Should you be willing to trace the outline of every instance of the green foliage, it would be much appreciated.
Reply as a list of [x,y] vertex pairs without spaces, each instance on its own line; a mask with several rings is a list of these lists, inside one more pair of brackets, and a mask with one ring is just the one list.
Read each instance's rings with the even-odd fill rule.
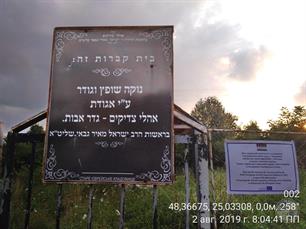
[[[216,203],[251,203],[254,211],[249,211],[245,210],[241,211],[228,210],[222,211],[217,211],[217,216],[234,215],[239,215],[242,217],[248,217],[248,219],[252,219],[253,216],[269,216],[273,217],[277,215],[276,210],[256,210],[255,203],[267,203],[271,205],[277,204],[281,201],[288,200],[293,201],[299,204],[298,214],[300,219],[300,223],[242,223],[218,224],[218,228],[225,229],[234,229],[238,228],[249,229],[255,229],[259,228],[268,229],[272,228],[279,229],[277,228],[284,229],[292,228],[297,229],[305,229],[306,221],[306,205],[305,207],[306,199],[306,170],[300,169],[300,194],[299,198],[286,198],[282,195],[228,195],[226,191],[226,173],[224,169],[220,168],[214,171],[215,185],[214,193],[216,197]],[[212,194],[210,199],[213,200]]]
[[175,151],[174,149],[175,155],[175,165],[176,175],[177,173],[181,173],[183,172],[182,168],[184,168],[184,162],[185,158],[184,151],[185,147],[184,144],[175,144]]
[[31,145],[26,143],[19,143],[15,145],[17,146],[16,147],[15,151],[19,153],[17,153],[15,154],[14,161],[14,168],[17,172],[18,171],[29,164],[31,155]]
[[208,97],[205,99],[200,99],[196,104],[194,108],[190,114],[201,122],[208,128],[218,128],[231,129],[235,129],[238,127],[236,123],[238,119],[238,117],[230,113],[226,112],[225,113],[225,109],[220,101],[215,97]]
[[[54,184],[43,184],[41,181],[41,173],[40,169],[36,169],[34,175],[30,224],[30,229],[55,228],[55,220],[56,198],[58,186]],[[63,200],[61,218],[61,228],[65,229],[86,228],[87,226],[88,201],[89,185],[64,184],[63,187]],[[126,188],[125,211],[125,228],[142,229],[151,228],[152,222],[152,187],[131,185]],[[118,228],[119,218],[119,205],[120,189],[118,185],[94,185],[95,188],[93,200],[93,228],[100,229]],[[183,175],[179,175],[173,185],[162,186],[158,187],[158,223],[161,228],[183,228],[185,224],[185,211],[179,212],[168,209],[169,205],[174,202],[181,203],[185,202],[185,179]],[[11,224],[11,228],[23,228],[24,222],[24,210],[26,205],[28,169],[24,166],[18,173],[13,185]],[[191,203],[196,203],[196,190],[194,177],[191,175]],[[194,224],[190,224],[191,228],[196,228]],[[189,214],[196,214],[193,210]]]
[[[30,164],[30,160],[32,152],[32,145],[29,143],[17,143],[15,151],[17,152],[14,157],[14,170],[18,172],[23,166],[27,166]],[[36,168],[41,165],[42,160],[43,156],[43,143],[37,143],[36,146],[36,150],[35,148],[36,153],[35,158],[36,158],[34,166]],[[40,126],[36,124],[36,125],[31,126],[30,130],[26,133],[31,134],[43,134],[44,132],[43,127]]]
[[[275,120],[268,121],[270,129],[265,133],[259,133],[261,130],[256,121],[251,121],[240,129],[253,132],[226,132],[228,133],[220,132],[212,132],[212,145],[214,158],[213,159],[214,166],[220,167],[224,166],[225,159],[224,154],[224,140],[227,139],[252,140],[278,140],[289,141],[293,140],[295,144],[297,153],[298,161],[300,167],[306,168],[306,146],[305,135],[296,135],[287,133],[277,134],[271,132],[276,131],[306,132],[306,109],[302,106],[295,106],[292,111],[285,107],[281,108],[279,117]],[[199,100],[190,114],[203,123],[206,127],[210,128],[229,129],[238,130],[241,128],[237,126],[236,122],[238,118],[230,113],[225,112],[225,109],[221,103],[216,97],[207,97],[209,98]]]
[[38,125],[39,124],[34,124],[36,125],[31,126],[30,131],[29,129],[28,133],[33,134],[43,134],[44,132],[43,127]]
[[258,125],[257,121],[255,121],[251,120],[248,124],[243,127],[242,129],[248,131],[248,130],[257,131],[261,131],[261,130]]
[[[236,124],[238,117],[230,113],[226,112],[221,102],[215,97],[208,97],[205,99],[200,99],[196,104],[194,108],[190,114],[201,122],[208,128],[232,129],[238,129],[238,125]],[[235,135],[232,133],[219,133],[213,136],[213,150],[214,156],[213,160],[215,166],[223,166],[225,161],[224,152],[224,144],[223,142],[225,138],[232,139]]]
[[281,110],[280,114],[277,120],[272,120],[268,121],[269,126],[271,131],[272,130],[293,131],[306,131],[305,127],[306,123],[306,109],[302,106],[295,106],[291,112],[287,107],[282,107]]
[[250,132],[242,132],[237,134],[237,139],[246,140],[264,140],[266,136],[258,132],[262,131],[258,125],[257,121],[255,121],[251,120],[248,124],[242,127],[242,130],[245,131],[252,131]]
[[[268,123],[270,127],[270,131],[281,131],[302,132],[306,132],[306,109],[302,106],[295,106],[291,112],[287,107],[282,107],[278,119],[272,121],[271,119]],[[286,141],[290,140],[294,141],[296,149],[298,161],[299,166],[306,169],[306,153],[305,155],[306,149],[306,135],[284,134],[278,134],[272,133],[266,138],[273,140],[286,140]]]

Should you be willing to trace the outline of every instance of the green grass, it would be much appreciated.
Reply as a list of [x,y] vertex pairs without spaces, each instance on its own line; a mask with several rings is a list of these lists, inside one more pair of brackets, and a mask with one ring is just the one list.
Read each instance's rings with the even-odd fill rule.
[[[36,168],[34,175],[34,182],[30,223],[30,229],[47,229],[55,228],[55,220],[56,198],[58,186],[51,184],[42,184],[41,181],[40,169]],[[152,188],[144,186],[128,186],[126,190],[125,211],[125,228],[130,229],[143,229],[152,227]],[[169,209],[170,203],[181,203],[185,202],[185,183],[183,175],[178,175],[174,185],[162,186],[158,188],[158,223],[161,229],[175,229],[184,228],[185,224],[185,211],[180,212]],[[93,228],[101,229],[118,228],[119,216],[119,207],[120,187],[116,185],[95,185],[93,205]],[[63,185],[63,202],[61,220],[61,228],[65,229],[86,228],[87,222],[88,199],[89,185]],[[275,204],[285,199],[282,195],[227,195],[226,190],[226,175],[224,169],[218,169],[214,171],[215,183],[215,190],[211,190],[211,194],[215,193],[217,203],[221,203],[234,202],[243,203],[250,202],[253,206],[257,203],[266,203]],[[219,228],[244,228],[248,229],[259,228],[268,229],[272,228],[288,229],[286,228],[302,229],[306,229],[306,170],[300,170],[300,185],[301,189],[300,198],[292,200],[300,204],[299,214],[300,220],[299,224],[261,223],[262,224],[242,223],[218,224]],[[25,206],[28,168],[24,168],[19,171],[16,177],[13,187],[11,211],[11,228],[23,228],[24,222],[24,212]],[[226,211],[222,212],[218,211],[216,216],[227,215],[239,215],[251,219],[254,215],[275,216],[275,211]],[[191,203],[196,203],[196,198],[195,181],[192,175],[191,180]],[[190,222],[190,228],[196,228],[196,226]],[[195,215],[196,211],[191,211],[190,216]],[[210,201],[213,202],[212,196]]]
[[[35,173],[32,200],[32,204],[30,222],[30,229],[47,229],[55,228],[56,197],[58,188],[57,184],[42,184],[39,169]],[[139,229],[152,228],[152,187],[131,185],[126,188],[125,211],[125,228]],[[117,185],[95,185],[93,201],[93,228],[101,229],[118,228],[119,218],[119,209],[120,187]],[[86,228],[87,224],[88,199],[89,185],[73,185],[67,184],[63,186],[63,199],[61,221],[61,228],[65,229]],[[180,175],[177,179],[174,185],[160,186],[158,189],[158,223],[161,228],[183,228],[185,224],[185,211],[179,212],[168,209],[169,205],[174,202],[183,203],[185,200],[184,176]],[[11,228],[23,228],[24,224],[24,211],[26,204],[26,195],[27,179],[28,170],[24,167],[17,175],[13,185],[12,201],[11,206]],[[195,179],[191,177],[191,202],[196,202]],[[190,228],[196,228],[192,223]]]
[[[217,214],[220,218],[221,215],[239,215],[243,217],[246,217],[251,220],[255,216],[260,216],[265,217],[268,219],[277,215],[275,210],[256,210],[256,203],[267,203],[273,206],[281,201],[288,200],[293,201],[299,204],[298,214],[299,216],[299,223],[276,223],[271,221],[271,223],[258,222],[257,224],[251,223],[241,223],[219,224],[219,228],[242,228],[251,229],[255,228],[270,229],[270,228],[274,229],[286,229],[290,228],[299,229],[306,229],[306,170],[300,170],[300,193],[299,198],[286,198],[282,195],[227,195],[226,190],[226,174],[224,169],[218,169],[214,171],[215,185],[216,203],[227,203],[231,202],[242,203],[251,203],[253,207],[254,211],[226,211],[222,212],[218,211]],[[212,202],[212,196],[211,199]]]

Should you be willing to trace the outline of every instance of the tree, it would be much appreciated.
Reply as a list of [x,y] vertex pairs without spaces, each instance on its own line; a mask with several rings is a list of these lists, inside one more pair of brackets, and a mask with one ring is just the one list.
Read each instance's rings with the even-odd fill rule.
[[43,134],[44,132],[44,131],[43,127],[37,124],[33,124],[35,125],[31,126],[30,131],[29,129],[28,133],[33,134]]
[[221,102],[215,97],[208,97],[205,99],[200,99],[196,104],[194,108],[190,114],[201,122],[208,128],[218,128],[231,129],[235,129],[238,127],[236,123],[238,119],[238,117],[230,113],[225,112],[225,110]]
[[257,131],[261,131],[261,130],[258,125],[257,121],[255,121],[251,120],[247,125],[243,126],[243,128],[241,129],[248,131],[248,130]]
[[295,106],[291,112],[287,107],[282,107],[281,110],[280,114],[277,120],[274,121],[270,120],[268,122],[270,129],[270,130],[291,131],[306,131],[305,129],[306,119],[306,109],[302,106]]
[[[306,124],[306,109],[302,106],[295,106],[291,112],[287,107],[282,107],[278,119],[268,121],[269,126],[271,131],[279,131],[302,132],[306,132],[305,126]],[[294,141],[297,155],[298,162],[301,168],[306,168],[306,140],[305,135],[287,134],[275,134],[271,133],[269,138],[273,140],[283,140],[287,141],[292,140]]]
[[[215,97],[207,97],[207,98],[199,100],[196,104],[193,110],[192,109],[191,115],[197,119],[202,123],[208,128],[233,129],[237,129],[238,125],[236,124],[238,117],[230,113],[226,112],[221,102]],[[225,161],[224,150],[224,139],[230,139],[234,138],[235,134],[234,133],[230,133],[212,132],[212,136],[213,158],[213,162],[215,166],[223,166]]]
[[236,137],[239,139],[251,140],[255,140],[264,139],[265,138],[263,134],[259,133],[256,133],[262,131],[258,125],[257,121],[251,120],[249,123],[242,127],[242,130],[245,131],[255,131],[253,132],[242,132]]
[[[23,169],[23,167],[28,167],[28,166],[30,162],[32,151],[32,147],[30,143],[17,143],[15,147],[16,147],[16,152],[14,158],[14,167],[17,172]],[[41,166],[42,159],[43,155],[43,143],[39,142],[36,145],[35,163],[35,167]],[[43,127],[37,124],[33,124],[27,132],[29,134],[44,134],[44,132]]]

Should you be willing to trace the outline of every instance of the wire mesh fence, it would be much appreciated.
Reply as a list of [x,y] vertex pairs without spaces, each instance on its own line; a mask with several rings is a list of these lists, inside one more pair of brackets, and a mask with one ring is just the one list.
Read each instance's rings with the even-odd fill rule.
[[[210,218],[199,217],[197,210],[192,208],[193,204],[198,204],[196,174],[197,168],[195,154],[191,149],[186,155],[186,148],[194,146],[183,144],[176,144],[175,166],[176,180],[172,186],[160,186],[156,191],[152,186],[129,185],[125,187],[124,200],[124,228],[198,228],[199,222],[204,221],[214,228],[306,228],[306,163],[305,159],[306,145],[306,135],[297,133],[224,131],[210,130],[207,140],[211,147],[212,156],[210,166],[210,204],[204,211],[209,212]],[[62,186],[54,184],[43,184],[41,180],[41,168],[43,144],[37,142],[33,166],[33,183],[30,208],[28,210],[29,178],[29,172],[31,168],[31,144],[23,143],[17,143],[14,164],[14,174],[11,205],[10,228],[32,228],[88,228],[88,224],[92,228],[119,228],[122,211],[120,198],[123,192],[120,185],[76,185],[66,184]],[[294,141],[296,150],[300,183],[299,195],[229,195],[227,191],[226,170],[224,144],[224,140],[253,140]],[[288,207],[284,211],[279,211],[280,203]],[[186,182],[186,168],[188,168],[189,178]],[[292,217],[287,219],[279,217],[283,215]],[[157,203],[154,195],[158,196]],[[189,210],[183,206],[190,206]],[[27,222],[26,215],[30,215]]]
[[[189,209],[181,208],[192,203],[197,203],[197,187],[195,173],[195,158],[192,144],[176,144],[176,179],[173,185],[153,187],[154,186],[132,185],[125,185],[123,194],[121,185],[98,184],[94,185],[74,184],[44,184],[41,177],[42,163],[43,143],[35,143],[35,157],[33,157],[32,143],[16,143],[13,171],[10,219],[10,228],[63,228],[67,229],[82,228],[137,228],[141,229],[148,228],[198,228],[198,223],[193,220],[193,216],[197,215],[197,209]],[[31,188],[29,188],[29,180],[31,180]],[[119,225],[124,222],[124,227]]]

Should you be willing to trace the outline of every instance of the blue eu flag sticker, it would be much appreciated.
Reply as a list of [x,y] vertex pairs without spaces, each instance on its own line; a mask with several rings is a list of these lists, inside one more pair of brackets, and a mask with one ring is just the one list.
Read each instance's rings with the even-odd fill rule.
[[268,186],[267,185],[266,190],[271,191],[272,190],[272,186]]

